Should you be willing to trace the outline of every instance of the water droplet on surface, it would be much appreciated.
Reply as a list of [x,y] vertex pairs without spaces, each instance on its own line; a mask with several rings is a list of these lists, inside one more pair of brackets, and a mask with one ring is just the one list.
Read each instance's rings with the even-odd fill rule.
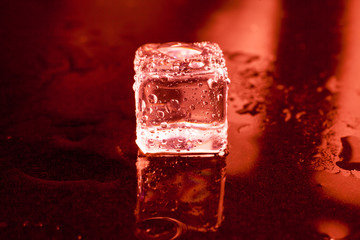
[[217,96],[217,100],[220,101],[223,99],[223,95],[222,94],[218,94]]
[[180,46],[172,45],[174,46],[165,47],[161,47],[157,49],[158,51],[171,57],[177,59],[183,59],[188,58],[201,54],[201,50],[196,49],[191,47],[182,46],[178,45]]
[[189,67],[194,68],[200,68],[204,66],[205,64],[202,62],[198,61],[194,61],[189,63]]
[[144,100],[142,100],[141,103],[141,110],[139,111],[144,111],[146,108],[146,104]]
[[154,104],[156,104],[158,100],[158,97],[154,94],[150,94],[148,97],[148,99],[149,103]]
[[201,87],[203,86],[203,83],[199,83],[198,86]]
[[167,122],[163,122],[160,124],[161,128],[167,128],[168,125]]
[[195,105],[193,104],[191,104],[190,107],[191,110],[195,110]]
[[180,69],[181,68],[177,65],[175,65],[174,64],[173,69],[175,72],[174,74],[176,75],[177,73]]
[[155,63],[151,62],[148,64],[147,65],[147,66],[150,71],[155,67]]

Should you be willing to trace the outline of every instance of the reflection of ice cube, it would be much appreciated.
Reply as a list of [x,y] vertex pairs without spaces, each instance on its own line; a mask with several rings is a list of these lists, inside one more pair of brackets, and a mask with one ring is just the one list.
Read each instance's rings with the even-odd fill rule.
[[186,157],[143,157],[139,156],[137,161],[138,179],[138,192],[137,207],[135,212],[136,218],[139,223],[158,217],[164,218],[175,219],[185,224],[188,229],[205,232],[206,231],[215,231],[220,225],[223,219],[222,213],[223,209],[223,204],[225,177],[225,158],[223,157]]
[[[205,42],[189,44],[181,43],[147,44],[137,49],[135,60],[135,82],[134,86],[136,102],[137,130],[137,144],[144,153],[216,153],[223,152],[227,143],[227,120],[226,116],[228,87],[229,81],[222,53],[217,44]],[[174,139],[179,142],[174,145]]]

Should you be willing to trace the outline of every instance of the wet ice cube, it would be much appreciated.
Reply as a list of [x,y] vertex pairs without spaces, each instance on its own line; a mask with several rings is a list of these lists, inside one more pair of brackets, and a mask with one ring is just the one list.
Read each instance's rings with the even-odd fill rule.
[[145,153],[220,153],[225,150],[227,143],[227,97],[229,81],[222,51],[217,44],[208,42],[198,43],[180,43],[146,44],[142,46],[137,50],[135,58],[135,82],[134,86],[136,105],[137,131],[137,146]]

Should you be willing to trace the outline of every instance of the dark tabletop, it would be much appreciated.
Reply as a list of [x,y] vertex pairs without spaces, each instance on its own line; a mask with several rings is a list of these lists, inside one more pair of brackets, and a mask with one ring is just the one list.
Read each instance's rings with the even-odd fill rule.
[[[133,88],[133,60],[136,49],[144,43],[173,41],[190,42],[206,40],[217,41],[223,47],[231,81],[229,93],[229,155],[215,164],[209,160],[203,163],[194,161],[189,165],[175,159],[171,168],[155,160],[155,169],[164,169],[170,174],[182,174],[187,176],[208,169],[225,183],[223,221],[216,232],[197,232],[189,228],[180,239],[360,239],[360,154],[360,110],[358,106],[360,90],[355,69],[356,49],[352,36],[356,36],[356,18],[351,18],[352,1],[265,1],[256,1],[262,6],[277,2],[276,36],[260,37],[256,41],[275,39],[271,54],[242,47],[240,38],[237,46],[229,44],[226,34],[204,39],[230,25],[229,36],[237,32],[246,38],[248,31],[261,31],[262,25],[253,25],[250,18],[247,29],[231,29],[232,22],[236,26],[237,9],[240,14],[252,16],[263,15],[249,5],[249,1],[199,1],[177,0],[134,1],[130,0],[84,1],[7,0],[0,3],[0,231],[0,239],[136,239],[138,217],[140,175],[151,178],[148,172],[139,170],[138,150],[135,141],[135,109]],[[212,186],[210,178],[203,178],[207,183],[199,186]],[[204,211],[214,211],[211,203]],[[196,226],[197,218],[188,220]],[[160,235],[165,239],[169,239],[168,235]],[[161,185],[166,188],[166,181]]]

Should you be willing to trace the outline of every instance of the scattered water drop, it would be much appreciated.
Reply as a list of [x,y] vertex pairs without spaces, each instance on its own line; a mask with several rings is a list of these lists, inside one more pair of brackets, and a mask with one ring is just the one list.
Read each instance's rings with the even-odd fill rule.
[[222,94],[218,94],[217,96],[217,100],[220,101],[223,99],[223,95]]
[[284,108],[282,112],[286,115],[285,116],[284,121],[287,122],[291,119],[291,113],[289,109],[285,108],[285,110]]
[[302,112],[298,112],[295,116],[295,118],[299,121],[300,121],[302,116],[306,114],[306,112],[304,111],[300,111]]

